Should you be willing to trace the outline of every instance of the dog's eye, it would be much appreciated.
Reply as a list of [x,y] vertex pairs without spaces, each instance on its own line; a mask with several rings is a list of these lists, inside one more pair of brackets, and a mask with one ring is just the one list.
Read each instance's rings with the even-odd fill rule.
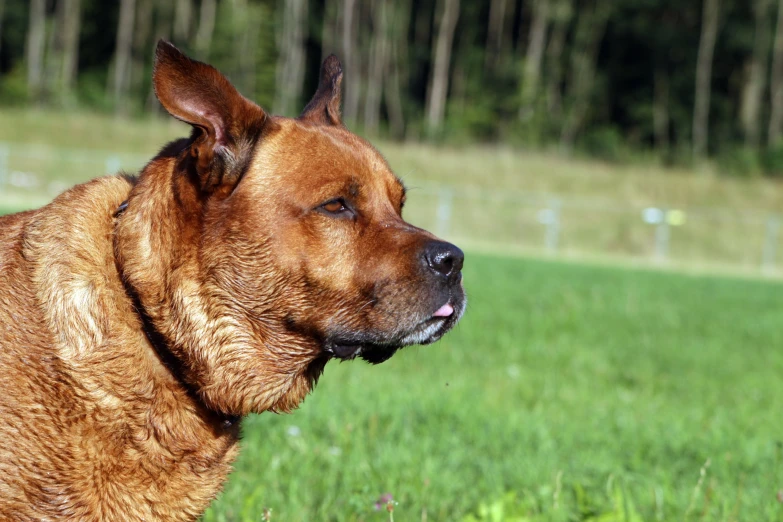
[[336,199],[323,204],[322,208],[329,213],[338,214],[348,211],[348,209],[345,204],[345,202],[341,199]]

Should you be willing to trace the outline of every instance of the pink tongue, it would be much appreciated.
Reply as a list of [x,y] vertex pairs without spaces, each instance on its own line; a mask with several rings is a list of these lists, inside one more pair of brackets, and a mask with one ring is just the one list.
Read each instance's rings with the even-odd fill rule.
[[454,310],[452,306],[451,305],[447,303],[437,310],[433,315],[433,317],[448,317],[453,314]]

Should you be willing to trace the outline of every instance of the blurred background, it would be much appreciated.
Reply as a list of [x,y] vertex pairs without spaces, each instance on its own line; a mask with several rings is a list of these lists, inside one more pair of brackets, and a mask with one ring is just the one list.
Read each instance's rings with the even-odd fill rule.
[[405,218],[459,244],[467,253],[465,277],[471,305],[459,328],[434,347],[408,349],[380,367],[331,364],[313,396],[292,416],[255,415],[245,421],[244,449],[236,472],[205,520],[386,520],[388,498],[398,520],[641,522],[673,520],[783,521],[783,421],[774,411],[783,393],[783,338],[780,327],[783,263],[783,0],[0,0],[0,214],[41,206],[77,182],[123,170],[136,173],[167,141],[188,134],[187,127],[164,114],[150,89],[154,46],[161,37],[225,73],[241,92],[275,114],[296,116],[315,90],[321,59],[334,52],[345,70],[343,112],[349,128],[373,141],[410,188]]
[[777,275],[783,234],[779,234],[783,166],[783,6],[775,0],[697,0],[364,0],[121,0],[0,0],[0,186],[4,191],[0,204],[11,210],[41,204],[73,182],[120,169],[138,170],[162,142],[186,131],[164,118],[150,86],[153,51],[157,38],[169,39],[193,56],[216,65],[247,96],[277,114],[295,116],[315,90],[320,61],[331,52],[341,57],[345,71],[344,116],[352,130],[390,144],[383,149],[400,175],[417,189],[409,218],[484,250],[616,260]]

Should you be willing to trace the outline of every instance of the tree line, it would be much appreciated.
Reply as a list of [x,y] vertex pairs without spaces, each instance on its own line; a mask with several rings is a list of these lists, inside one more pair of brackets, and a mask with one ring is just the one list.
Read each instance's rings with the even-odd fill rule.
[[159,110],[149,83],[156,39],[167,38],[194,57],[212,63],[229,76],[243,93],[277,114],[295,115],[315,88],[320,60],[332,52],[339,55],[345,71],[344,118],[365,134],[412,140],[504,142],[524,147],[556,147],[564,152],[583,151],[612,161],[648,152],[666,163],[686,163],[713,156],[723,168],[742,174],[783,172],[783,0],[118,0],[0,0],[0,105],[33,104],[59,107],[89,107],[128,115]]

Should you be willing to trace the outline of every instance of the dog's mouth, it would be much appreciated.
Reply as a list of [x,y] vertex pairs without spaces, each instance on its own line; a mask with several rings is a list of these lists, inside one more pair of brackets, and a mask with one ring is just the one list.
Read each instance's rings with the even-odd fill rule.
[[397,350],[405,346],[416,344],[426,345],[437,341],[459,321],[465,309],[465,300],[463,298],[453,304],[449,302],[443,305],[431,315],[418,323],[412,328],[388,336],[378,332],[358,332],[337,334],[327,337],[324,343],[324,349],[330,356],[342,360],[351,360],[358,357],[372,364],[379,364],[391,358]]

